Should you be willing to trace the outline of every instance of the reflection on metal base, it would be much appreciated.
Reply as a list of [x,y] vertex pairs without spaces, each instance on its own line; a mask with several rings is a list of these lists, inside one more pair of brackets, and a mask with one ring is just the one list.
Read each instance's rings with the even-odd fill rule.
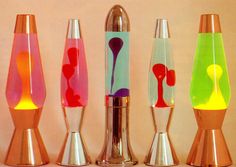
[[194,166],[215,167],[225,166],[229,166],[233,163],[232,162],[223,134],[221,129],[223,122],[226,110],[216,110],[212,111],[206,110],[200,110],[194,109],[195,113],[195,115],[198,125],[199,128],[193,144],[187,160],[187,164]]
[[82,166],[89,165],[91,162],[90,158],[87,153],[86,150],[80,131],[81,130],[84,107],[67,107],[63,108],[67,129],[67,134],[65,140],[57,160],[57,164],[59,165],[66,166]]
[[178,159],[175,152],[171,142],[169,138],[168,131],[172,113],[173,109],[172,107],[158,108],[152,107],[152,111],[155,128],[156,132],[148,155],[147,155],[144,163],[147,165],[152,166],[169,166],[178,165],[179,163]]
[[65,140],[60,154],[59,155],[58,159],[57,164],[65,166],[79,166],[88,165],[90,164],[90,160],[84,147],[82,139],[80,133],[76,132],[70,132],[69,134],[68,132]]
[[11,166],[38,166],[43,165],[49,163],[49,159],[44,145],[38,129],[37,127],[41,113],[41,109],[29,110],[18,110],[10,109],[13,120],[16,128],[9,147],[7,155],[5,160],[5,164]]
[[128,97],[109,97],[106,102],[106,129],[105,140],[102,152],[99,156],[96,161],[96,164],[102,166],[131,166],[137,164],[138,162],[133,153],[130,145],[129,138],[129,124],[128,120],[129,110],[129,101]]

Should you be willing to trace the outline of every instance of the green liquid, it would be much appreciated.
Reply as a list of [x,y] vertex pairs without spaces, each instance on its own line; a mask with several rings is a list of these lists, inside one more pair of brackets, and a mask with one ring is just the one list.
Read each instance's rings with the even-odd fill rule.
[[[198,43],[195,56],[193,71],[191,84],[190,93],[193,108],[211,110],[218,110],[227,108],[230,98],[230,87],[228,75],[226,62],[223,43],[222,37],[222,33],[202,33],[198,35]],[[209,75],[209,71],[207,72],[208,67],[212,67],[212,65],[216,67]],[[216,70],[219,69],[221,70]]]

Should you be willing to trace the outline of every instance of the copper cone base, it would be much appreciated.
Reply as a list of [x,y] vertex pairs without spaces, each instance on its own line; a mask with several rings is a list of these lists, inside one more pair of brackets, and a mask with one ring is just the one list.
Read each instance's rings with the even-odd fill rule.
[[5,164],[12,166],[38,166],[43,165],[49,163],[49,161],[47,153],[43,143],[38,129],[36,128],[34,129],[15,129],[14,133],[7,155],[5,162]]
[[147,165],[152,166],[171,166],[178,165],[179,162],[177,158],[176,154],[174,150],[171,142],[169,138],[168,133],[164,132],[166,133],[156,133],[152,143],[152,145],[148,155],[146,158],[144,163]]
[[193,144],[187,160],[187,164],[194,166],[214,167],[229,166],[232,164],[232,160],[229,153],[226,142],[223,135],[221,128],[224,118],[226,110],[219,110],[209,111],[199,110],[195,110],[195,114],[198,124],[199,128]]
[[6,164],[10,166],[38,166],[43,165],[49,163],[49,159],[44,145],[40,134],[38,129],[38,125],[42,109],[38,108],[39,109],[25,110],[20,110],[10,109],[12,118],[14,122],[15,127],[16,127],[9,147],[5,161],[5,165]]
[[68,132],[63,145],[63,146],[58,158],[57,163],[58,165],[67,166],[83,166],[88,165],[92,162],[91,161],[87,153],[81,137],[80,133],[76,132],[70,132],[69,134]]

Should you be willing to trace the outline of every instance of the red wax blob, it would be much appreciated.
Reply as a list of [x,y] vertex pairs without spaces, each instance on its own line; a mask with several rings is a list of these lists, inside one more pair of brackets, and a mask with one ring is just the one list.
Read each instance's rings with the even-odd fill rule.
[[165,102],[163,96],[163,79],[165,78],[166,74],[166,73],[168,70],[166,66],[162,64],[155,64],[153,67],[153,72],[156,77],[156,78],[158,82],[158,97],[157,101],[155,105],[157,107],[168,107],[168,106]]
[[75,95],[73,89],[69,88],[66,90],[66,98],[68,102],[69,106],[73,107],[80,106],[81,106],[80,101],[79,103],[80,96],[79,95]]
[[70,64],[74,66],[74,67],[77,66],[77,60],[79,56],[79,50],[76,48],[69,48],[71,49],[67,49],[69,50],[67,51]]
[[168,71],[167,72],[167,82],[166,80],[167,85],[172,86],[174,86],[176,81],[175,75],[175,71],[174,70],[170,70]]
[[163,80],[165,78],[166,74],[166,73],[168,70],[166,66],[162,64],[156,64],[153,66],[153,70],[154,74],[158,80]]
[[83,105],[79,102],[80,98],[80,97],[77,93],[76,95],[74,91],[71,87],[70,84],[70,80],[75,73],[75,69],[77,65],[77,61],[79,56],[79,50],[77,48],[71,47],[73,48],[69,48],[67,51],[69,62],[69,64],[64,64],[62,70],[63,74],[65,77],[67,81],[67,88],[65,94],[65,96],[69,106],[72,107],[81,106]]
[[67,80],[69,80],[72,76],[74,73],[74,67],[72,65],[68,64],[64,64],[62,69],[63,73]]

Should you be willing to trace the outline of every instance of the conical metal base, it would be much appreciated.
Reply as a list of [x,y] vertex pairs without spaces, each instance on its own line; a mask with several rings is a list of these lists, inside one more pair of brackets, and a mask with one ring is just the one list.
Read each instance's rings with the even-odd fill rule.
[[14,133],[7,155],[5,162],[6,165],[13,166],[38,166],[43,165],[49,163],[49,161],[47,153],[43,143],[41,137],[37,128],[33,129],[15,129]]
[[63,144],[56,163],[59,165],[66,166],[82,166],[89,165],[91,162],[90,158],[86,150],[86,148],[81,135],[81,131],[82,125],[83,115],[85,107],[63,107],[64,117],[66,124],[67,130],[67,134]]
[[158,108],[156,107],[151,107],[153,118],[156,133],[153,139],[152,145],[148,154],[145,159],[144,163],[147,165],[152,166],[172,166],[177,165],[180,163],[179,162],[168,134],[168,131],[170,123],[173,110],[173,108],[171,107]]
[[43,165],[49,163],[49,159],[39,131],[37,127],[38,125],[42,109],[40,107],[39,109],[27,110],[20,110],[10,109],[12,118],[13,118],[14,124],[16,128],[13,135],[7,154],[5,161],[5,164],[11,166],[38,166]]
[[61,151],[58,158],[57,163],[58,165],[67,166],[81,166],[88,165],[92,162],[91,161],[87,153],[81,137],[80,133],[76,132],[69,132],[66,137]]
[[165,133],[156,133],[149,153],[147,157],[146,156],[145,164],[151,166],[171,166],[178,165],[179,162],[177,158],[176,154],[174,150],[171,142],[169,138],[168,133],[164,132]]
[[198,124],[199,128],[193,144],[187,160],[187,164],[194,166],[214,167],[229,166],[232,164],[232,160],[229,153],[225,139],[222,132],[221,128],[224,118],[226,110],[216,110],[212,111],[206,110],[195,110],[195,114]]
[[106,109],[106,129],[105,140],[102,152],[101,153],[98,157],[96,161],[96,164],[102,166],[131,166],[137,164],[138,162],[134,155],[130,144],[129,137],[129,127],[128,118],[129,110],[128,103],[129,105],[128,97],[119,97],[115,98],[109,97],[108,101],[106,102],[108,103]]

